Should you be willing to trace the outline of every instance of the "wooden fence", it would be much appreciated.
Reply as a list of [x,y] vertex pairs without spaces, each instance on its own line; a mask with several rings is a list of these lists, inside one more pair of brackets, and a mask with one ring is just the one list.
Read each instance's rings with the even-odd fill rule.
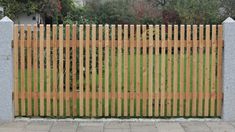
[[15,116],[38,117],[54,117],[58,118],[71,117],[89,117],[149,117],[154,118],[159,117],[221,117],[222,90],[222,55],[223,50],[222,25],[167,25],[103,25],[74,25],[70,26],[56,25],[41,25],[38,27],[35,25],[14,25],[14,42],[13,46],[14,54],[14,94]]

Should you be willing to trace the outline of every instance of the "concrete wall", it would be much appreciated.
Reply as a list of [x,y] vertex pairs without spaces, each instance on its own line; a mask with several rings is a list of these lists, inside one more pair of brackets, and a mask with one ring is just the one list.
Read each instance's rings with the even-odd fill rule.
[[12,103],[13,103],[12,99],[13,79],[13,57],[11,44],[13,39],[13,21],[11,21],[8,17],[4,17],[4,18],[0,20],[0,120],[12,120],[14,116],[13,115],[13,107]]
[[229,121],[235,121],[235,22],[232,18],[228,18],[223,22],[224,38],[224,52],[223,75],[223,85],[224,95],[223,114],[223,119]]

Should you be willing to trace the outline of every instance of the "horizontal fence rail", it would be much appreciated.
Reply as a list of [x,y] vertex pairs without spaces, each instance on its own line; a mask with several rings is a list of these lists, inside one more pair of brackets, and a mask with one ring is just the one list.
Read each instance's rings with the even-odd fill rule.
[[71,117],[75,118],[123,117],[127,118],[142,117],[158,118],[171,117],[221,117],[222,91],[222,60],[223,48],[222,25],[216,25],[119,25],[42,25],[39,26],[35,25],[14,25],[14,42],[13,46],[14,56],[14,94],[15,116],[28,117],[53,117],[60,118]]

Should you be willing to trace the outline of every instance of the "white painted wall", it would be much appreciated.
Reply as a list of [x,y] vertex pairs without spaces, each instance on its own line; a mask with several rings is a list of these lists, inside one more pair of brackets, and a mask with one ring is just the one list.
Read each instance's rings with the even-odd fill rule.
[[30,15],[24,14],[22,14],[18,16],[17,17],[14,21],[15,24],[41,24],[39,23],[43,22],[41,17],[40,14],[34,14]]

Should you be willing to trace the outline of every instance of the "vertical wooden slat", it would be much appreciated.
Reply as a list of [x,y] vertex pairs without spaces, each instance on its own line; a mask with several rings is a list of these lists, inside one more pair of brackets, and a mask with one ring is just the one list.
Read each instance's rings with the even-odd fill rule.
[[21,65],[20,67],[21,71],[20,76],[21,74],[21,115],[24,116],[26,115],[25,96],[25,43],[24,45],[25,41],[25,38],[24,25],[21,25],[20,30],[20,37],[21,35],[20,40],[21,38],[20,43],[21,46],[20,51],[20,61]]
[[113,25],[111,26],[112,30],[112,52],[111,50],[112,54],[111,52],[112,57],[111,55],[112,59],[112,73],[111,71],[112,75],[112,86],[111,90],[112,88],[111,92],[112,93],[111,95],[112,99],[111,108],[112,106],[111,111],[111,116],[115,116],[116,112],[116,101],[115,103],[116,97],[116,68],[115,70],[116,66],[116,54],[115,56],[116,52],[115,54],[116,50],[115,48],[116,44],[115,42],[116,40],[116,32],[115,25]]
[[134,37],[135,33],[134,29],[134,25],[130,25],[130,116],[133,117],[134,115],[134,67],[135,69],[134,64]]
[[27,115],[30,116],[32,116],[32,59],[31,61],[32,57],[32,47],[31,42],[32,42],[31,38],[32,40],[31,33],[31,25],[27,25],[27,88],[28,96],[27,94],[28,98],[27,96],[28,100],[27,98],[28,102],[28,111]]
[[86,113],[85,114],[87,117],[90,116],[90,52],[89,54],[90,50],[90,25],[86,25],[86,47],[85,45],[86,51],[86,55],[85,53],[86,61],[85,73],[86,81],[86,89],[85,87],[86,93],[86,110],[85,108]]
[[153,111],[153,106],[152,108],[153,100],[153,25],[149,25],[149,62],[148,60],[149,64],[149,68],[147,69],[149,69],[148,73],[149,71],[148,76],[149,74],[148,81],[149,81],[148,84],[148,96],[149,94],[148,99],[148,116],[150,117],[154,114],[152,113]]
[[223,27],[224,26],[220,25],[218,27],[218,52],[217,57],[218,55],[217,74],[217,82],[218,80],[217,85],[217,107],[216,105],[217,116],[221,116],[222,95],[222,66],[223,50],[223,45],[222,47],[223,41]]
[[124,25],[124,116],[127,116],[128,114],[128,101],[127,96],[128,92],[127,94],[128,90],[128,25]]
[[185,85],[184,78],[184,70],[185,66],[184,68],[185,59],[184,61],[185,57],[184,52],[185,48],[184,50],[185,46],[185,26],[183,25],[181,25],[180,31],[181,29],[180,40],[180,107],[179,105],[180,114],[178,115],[183,116],[184,116],[184,83]]
[[172,25],[168,25],[168,44],[167,59],[168,63],[167,61],[167,75],[168,73],[167,80],[167,116],[171,116],[172,107],[171,106],[172,102],[171,104],[172,96]]
[[77,38],[77,27],[76,29],[77,25],[75,24],[73,24],[72,29],[72,85],[73,97],[72,101],[73,99],[72,103],[73,101],[72,105],[73,103],[73,116],[77,116],[77,93],[76,95],[77,91],[77,76],[76,78],[77,72],[76,67],[77,63],[76,63],[77,61],[76,56],[77,56],[76,52]]
[[45,82],[44,77],[44,25],[41,24],[40,27],[40,43],[39,54],[40,62],[39,60],[40,64],[40,116],[44,116],[44,80]]
[[198,97],[198,116],[202,116],[203,106],[203,97],[204,99],[203,94],[203,58],[204,44],[203,39],[204,35],[203,37],[204,30],[203,27],[204,29],[203,25],[200,25],[199,34],[199,67],[198,71],[199,69],[198,77],[199,81],[198,79],[198,94],[199,92]]
[[83,78],[84,74],[83,64],[84,60],[83,62],[84,57],[83,57],[84,41],[84,27],[83,25],[79,25],[79,92],[80,90],[79,103],[80,101],[79,105],[80,103],[79,108],[80,106],[79,110],[79,114],[80,116],[84,116],[84,76]]
[[46,113],[48,117],[49,116],[51,115],[51,96],[50,98],[51,94],[51,76],[50,78],[51,74],[51,64],[50,60],[51,62],[50,55],[51,55],[50,50],[51,52],[50,47],[50,42],[51,38],[50,33],[51,35],[50,30],[50,25],[47,25],[46,28],[46,76],[47,92],[46,90],[47,94],[46,93],[47,98],[46,96],[47,102],[47,109]]
[[120,25],[118,25],[118,109],[117,114],[118,112],[117,116],[120,117],[122,113],[122,104],[121,106],[122,102],[121,104],[122,100],[121,96],[122,94],[122,26]]
[[205,68],[205,79],[204,77],[205,81],[204,79],[205,85],[205,90],[204,88],[205,96],[204,111],[204,116],[209,116],[209,87],[210,75],[209,77],[210,69],[210,26],[208,25],[206,25],[206,54],[205,65],[206,63]]
[[64,77],[64,67],[63,69],[64,62],[63,53],[64,55],[63,50],[63,40],[64,42],[63,35],[63,25],[59,25],[59,114],[60,116],[64,116],[64,96],[63,98],[64,90],[64,81],[63,83]]
[[216,89],[216,78],[215,80],[216,76],[215,72],[216,70],[216,46],[217,48],[216,34],[217,30],[216,29],[216,25],[212,25],[212,52],[211,67],[211,94],[210,98],[211,96],[210,102],[211,100],[210,105],[210,116],[215,116],[215,105]]
[[179,57],[178,53],[179,55],[178,48],[179,47],[178,40],[178,25],[174,25],[174,71],[173,75],[174,73],[173,81],[174,85],[173,83],[173,116],[177,116],[178,114],[178,55]]
[[103,45],[102,47],[103,43],[103,26],[101,25],[99,25],[99,57],[98,55],[99,61],[99,74],[98,72],[99,76],[99,102],[98,109],[99,113],[98,111],[99,116],[102,116],[103,115],[102,104],[103,104],[102,102],[103,98],[102,93],[103,95],[103,60],[102,62],[103,54],[102,56],[103,52]]
[[193,63],[192,67],[193,69],[192,82],[193,80],[192,87],[192,93],[193,91],[192,98],[192,116],[196,116],[197,114],[196,115],[197,109],[197,98],[198,100],[197,95],[197,70],[198,66],[197,68],[198,63],[196,62],[198,62],[197,59],[198,54],[197,49],[198,48],[197,37],[198,32],[197,31],[197,25],[193,25]]
[[160,95],[159,92],[160,90],[159,85],[160,87],[159,83],[160,71],[159,67],[160,68],[159,58],[159,54],[160,40],[159,42],[160,36],[159,38],[160,34],[159,25],[156,25],[155,28],[155,117],[158,117],[159,115],[159,98],[160,100],[159,95]]
[[58,57],[57,56],[57,46],[58,48],[57,43],[57,26],[55,25],[53,25],[53,30],[52,28],[53,32],[52,39],[53,39],[52,42],[53,40],[52,46],[53,44],[53,62],[52,60],[53,64],[53,85],[52,83],[53,87],[53,116],[57,116],[57,110],[58,112],[57,105],[57,84],[58,80],[57,71],[58,71],[57,66]]
[[140,115],[140,27],[141,29],[140,25],[137,25],[136,28],[136,116],[139,117]]
[[105,25],[105,116],[109,116],[109,25]]
[[38,30],[37,25],[34,25],[33,40],[33,59],[34,75],[33,77],[34,81],[34,94],[35,92],[34,97],[34,116],[38,116],[38,95],[37,97],[38,89]]
[[161,55],[162,53],[161,60],[161,103],[160,116],[165,116],[165,95],[166,97],[165,91],[166,83],[165,85],[166,79],[166,56],[165,51],[166,53],[165,37],[165,32],[166,28],[165,25],[162,25],[161,28],[161,34],[162,46],[162,50]]
[[146,56],[147,52],[147,43],[146,36],[147,34],[146,25],[142,25],[142,44],[143,48],[142,59],[142,70],[143,74],[142,72],[143,77],[142,82],[142,115],[144,118],[147,114],[147,108],[146,110],[147,104],[147,54]]
[[190,106],[191,100],[190,102],[191,98],[191,92],[190,88],[191,90],[190,80],[191,76],[190,72],[191,72],[190,66],[191,60],[190,62],[191,54],[191,47],[190,43],[191,39],[191,26],[189,25],[187,25],[187,44],[186,49],[187,47],[186,52],[186,95],[185,93],[186,101],[186,105],[185,116],[189,116],[190,114]]
[[66,116],[70,116],[70,25],[66,25],[66,35],[65,33],[66,37],[65,39],[66,43],[66,51],[65,66],[65,74],[66,72],[65,79],[65,84],[66,96],[65,94],[66,98],[65,96],[66,102],[66,106],[65,110],[66,112]]
[[96,115],[96,25],[92,25],[92,116],[95,117]]
[[19,40],[18,29],[18,25],[14,25],[14,115],[17,116],[19,115],[19,86],[18,88],[19,81],[18,83],[19,79],[19,67],[18,69],[19,65],[19,59],[18,61],[19,57],[18,59],[19,54],[18,49],[19,49],[18,46]]

